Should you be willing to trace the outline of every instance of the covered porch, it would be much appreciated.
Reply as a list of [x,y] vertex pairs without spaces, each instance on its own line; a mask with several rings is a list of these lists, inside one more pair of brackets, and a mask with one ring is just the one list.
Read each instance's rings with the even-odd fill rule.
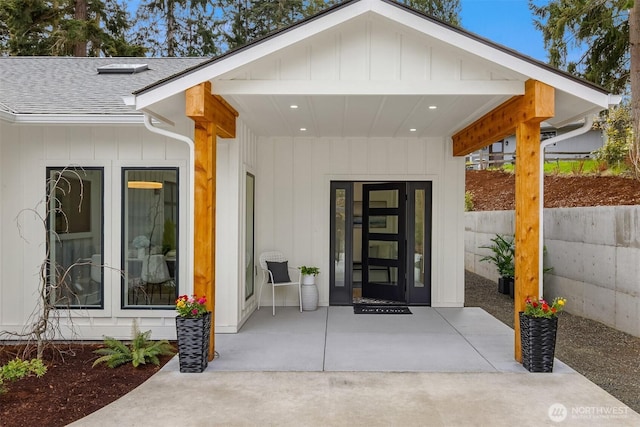
[[[228,371],[286,371],[309,372],[336,371],[363,372],[454,372],[529,373],[513,357],[514,331],[479,307],[437,307],[410,306],[411,314],[355,314],[352,306],[330,306],[300,313],[296,307],[279,307],[276,316],[272,316],[269,306],[254,312],[237,334],[216,334],[216,349],[219,355],[207,368],[207,372]],[[575,371],[556,359],[554,373],[569,373]],[[179,373],[178,359],[174,358],[164,369]]]

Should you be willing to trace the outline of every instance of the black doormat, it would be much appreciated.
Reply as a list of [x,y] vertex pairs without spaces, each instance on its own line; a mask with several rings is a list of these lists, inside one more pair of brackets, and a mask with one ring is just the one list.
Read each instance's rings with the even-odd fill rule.
[[413,314],[407,306],[387,305],[374,305],[358,304],[354,304],[354,314]]

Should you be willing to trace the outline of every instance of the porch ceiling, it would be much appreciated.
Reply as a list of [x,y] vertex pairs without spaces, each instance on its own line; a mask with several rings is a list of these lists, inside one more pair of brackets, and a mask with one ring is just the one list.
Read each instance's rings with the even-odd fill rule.
[[485,112],[507,100],[510,96],[482,95],[417,95],[272,95],[222,95],[239,113],[241,118],[257,135],[297,137],[433,137],[451,135],[456,130],[462,128]]

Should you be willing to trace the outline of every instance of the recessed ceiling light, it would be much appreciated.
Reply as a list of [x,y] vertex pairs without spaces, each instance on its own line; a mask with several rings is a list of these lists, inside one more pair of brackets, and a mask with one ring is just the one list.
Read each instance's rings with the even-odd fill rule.
[[415,128],[410,128],[409,131],[411,132],[415,132],[418,130]]
[[428,107],[430,110],[434,110],[437,109],[437,106],[435,105],[431,105]]
[[290,109],[297,109],[298,107],[298,105],[292,104],[291,106],[290,104]]
[[307,131],[307,128],[302,127],[301,126],[300,131],[305,132],[303,131]]

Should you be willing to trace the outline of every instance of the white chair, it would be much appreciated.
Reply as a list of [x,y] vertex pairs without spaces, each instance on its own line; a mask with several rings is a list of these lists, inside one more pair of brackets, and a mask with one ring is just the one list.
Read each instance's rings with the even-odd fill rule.
[[[275,287],[286,286],[298,286],[298,292],[300,311],[302,313],[301,288],[301,274],[300,270],[294,267],[287,266],[286,270],[289,275],[289,280],[279,280],[282,278],[276,277],[283,271],[275,271],[275,281],[274,278],[274,272],[269,269],[268,263],[283,263],[288,261],[281,252],[273,251],[269,251],[261,254],[259,258],[259,263],[263,273],[263,279],[260,286],[258,298],[258,310],[260,309],[260,305],[263,287],[267,283],[272,285],[272,315],[275,316]],[[298,272],[293,277],[297,276],[298,280],[296,281],[291,280],[290,272]],[[281,270],[283,266],[281,265],[277,268]]]
[[162,288],[163,284],[170,282],[171,278],[167,264],[163,255],[159,254],[152,255],[148,255],[143,258],[141,274],[141,281],[151,286],[150,300],[153,300],[154,289],[158,288],[160,297],[162,300]]

